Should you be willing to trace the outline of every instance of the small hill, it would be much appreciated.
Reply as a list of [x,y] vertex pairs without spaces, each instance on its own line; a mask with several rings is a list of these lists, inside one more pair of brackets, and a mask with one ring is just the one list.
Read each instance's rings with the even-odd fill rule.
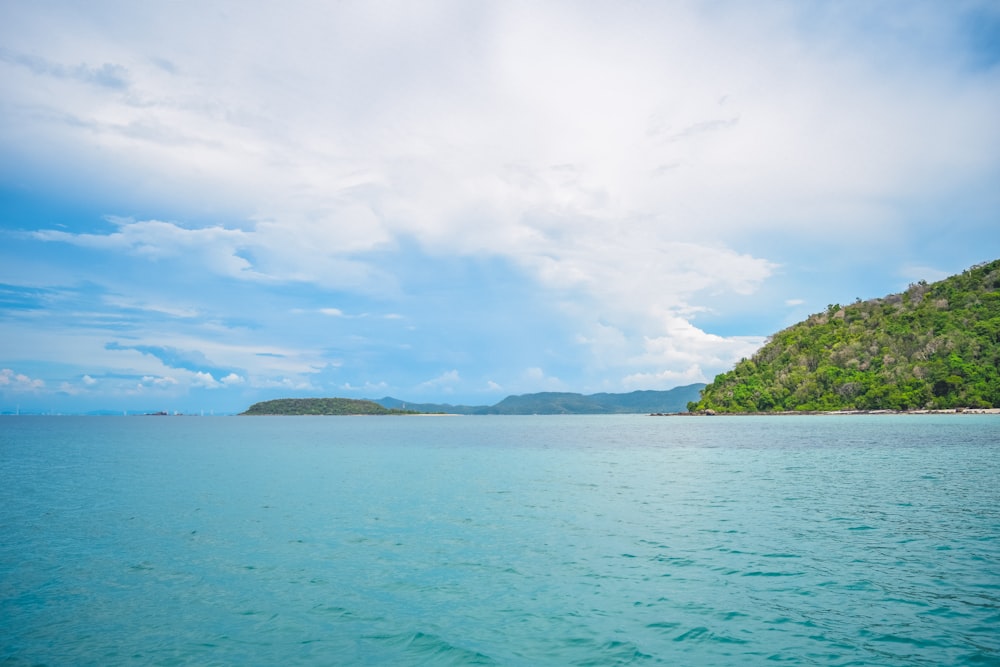
[[290,398],[270,400],[253,404],[243,415],[321,415],[334,416],[415,414],[411,411],[388,409],[372,401],[341,398]]
[[1000,260],[974,266],[963,273],[932,284],[923,281],[911,285],[905,292],[843,306],[836,304],[776,334],[750,359],[741,360],[733,370],[718,376],[702,391],[701,398],[688,406],[691,411],[758,412],[829,410],[905,410],[925,408],[1000,407]]

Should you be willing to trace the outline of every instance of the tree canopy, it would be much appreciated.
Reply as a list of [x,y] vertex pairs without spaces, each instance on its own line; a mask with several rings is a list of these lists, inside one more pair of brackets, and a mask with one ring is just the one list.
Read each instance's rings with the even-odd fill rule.
[[266,401],[253,404],[243,415],[384,415],[415,414],[411,411],[386,408],[372,401],[343,398],[286,398]]
[[892,410],[1000,407],[1000,259],[973,267],[960,274],[932,284],[923,281],[910,285],[906,292],[843,306],[836,304],[774,335],[752,358],[740,361],[731,371],[718,375],[688,407],[691,411],[756,412],[834,410]]

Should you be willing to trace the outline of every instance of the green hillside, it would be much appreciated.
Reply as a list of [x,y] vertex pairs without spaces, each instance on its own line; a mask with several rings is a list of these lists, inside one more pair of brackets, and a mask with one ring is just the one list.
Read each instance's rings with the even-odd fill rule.
[[388,409],[372,401],[341,398],[305,398],[295,399],[290,398],[270,400],[253,404],[243,415],[327,415],[331,416],[344,415],[387,415],[414,414],[411,411]]
[[751,359],[745,359],[703,389],[700,400],[688,404],[691,411],[758,412],[829,410],[905,410],[925,408],[1000,407],[1000,260],[975,266],[963,273],[932,284],[921,281],[902,293],[843,306],[838,304],[774,335]]

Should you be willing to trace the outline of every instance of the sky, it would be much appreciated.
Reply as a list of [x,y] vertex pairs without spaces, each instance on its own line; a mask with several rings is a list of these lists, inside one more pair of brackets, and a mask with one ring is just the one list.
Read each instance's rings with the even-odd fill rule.
[[12,0],[0,4],[0,412],[144,411],[231,414],[263,399],[294,396],[395,397],[410,401],[490,405],[509,395],[541,391],[624,392],[706,382],[757,350],[769,335],[829,306],[901,291],[916,280],[934,281],[1000,256],[1000,8],[995,1],[766,1],[508,0],[163,2]]

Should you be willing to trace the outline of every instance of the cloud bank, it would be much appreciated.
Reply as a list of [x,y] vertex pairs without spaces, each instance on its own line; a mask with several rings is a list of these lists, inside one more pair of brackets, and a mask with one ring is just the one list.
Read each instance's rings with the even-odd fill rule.
[[[998,47],[1000,13],[990,2],[811,4],[543,2],[440,2],[422,3],[206,3],[195,18],[186,6],[110,2],[25,4],[5,7],[0,55],[2,182],[36,205],[9,209],[3,226],[22,252],[0,276],[19,295],[38,288],[67,296],[60,313],[89,308],[64,359],[78,377],[128,371],[203,389],[378,387],[430,397],[436,392],[472,397],[485,386],[523,392],[561,385],[580,391],[662,388],[709,379],[755,349],[767,334],[820,301],[883,294],[914,265],[945,274],[1000,252],[996,234],[1000,153]],[[5,315],[12,364],[37,360],[38,346],[24,335],[40,305]],[[38,216],[38,201],[55,191],[71,205],[97,202],[101,215]],[[98,362],[92,369],[81,362],[87,344]],[[199,365],[166,358],[184,349]],[[941,248],[943,227],[956,239]],[[51,325],[52,341],[67,332]]]

